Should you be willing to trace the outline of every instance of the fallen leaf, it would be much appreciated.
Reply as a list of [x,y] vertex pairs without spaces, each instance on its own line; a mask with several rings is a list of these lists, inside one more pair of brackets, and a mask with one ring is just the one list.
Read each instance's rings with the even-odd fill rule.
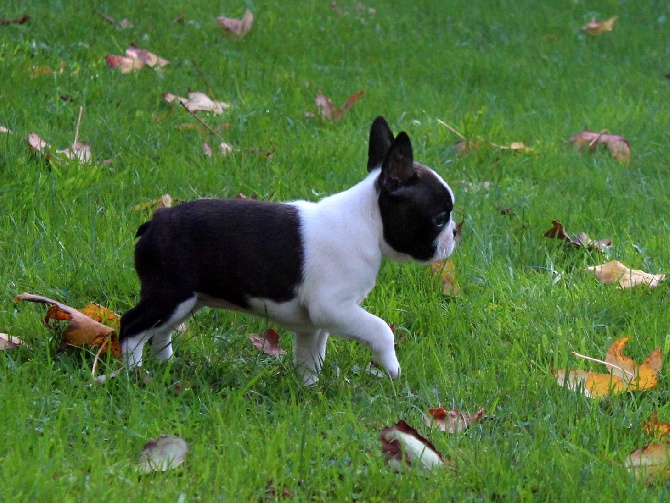
[[397,424],[391,427],[383,429],[381,433],[382,451],[386,456],[389,463],[396,470],[403,468],[405,466],[416,466],[430,470],[438,467],[440,468],[444,466],[444,461],[442,456],[432,444],[404,421],[400,420]]
[[192,112],[201,111],[210,111],[217,115],[221,114],[224,110],[229,109],[231,105],[229,103],[218,101],[214,101],[205,94],[201,92],[192,92],[188,94],[188,98],[179,97],[170,93],[163,93],[162,96],[169,104],[176,100],[184,106],[188,110]]
[[169,194],[165,194],[159,198],[153,200],[145,203],[135,205],[132,209],[135,211],[154,210],[172,207],[174,203],[181,203],[182,201],[178,199],[173,199]]
[[665,280],[666,274],[651,274],[640,270],[630,269],[622,263],[616,260],[596,266],[589,266],[587,269],[594,272],[596,278],[607,284],[614,283],[618,283],[621,288],[631,288],[640,285],[646,285],[652,288],[656,288],[660,282]]
[[615,21],[617,20],[619,16],[615,16],[605,21],[600,22],[596,21],[596,18],[594,17],[585,25],[581,27],[581,30],[592,36],[599,35],[605,32],[613,31]]
[[527,146],[522,142],[513,142],[508,145],[498,145],[494,143],[490,144],[500,150],[508,150],[513,152],[517,152],[528,153],[533,152],[533,149]]
[[217,17],[217,22],[226,32],[239,37],[249,32],[252,26],[254,18],[253,13],[247,9],[241,19],[229,18],[222,16]]
[[4,333],[0,333],[0,350],[14,349],[23,344],[23,341],[17,337],[11,336]]
[[570,137],[569,141],[573,143],[578,150],[587,150],[591,153],[595,152],[600,145],[606,147],[614,158],[619,161],[625,163],[630,161],[630,144],[625,138],[619,135],[612,135],[605,129],[598,133],[585,130]]
[[551,370],[559,385],[575,390],[583,389],[584,394],[589,397],[593,397],[613,395],[626,391],[641,391],[655,388],[658,382],[658,374],[662,367],[662,357],[660,348],[655,348],[639,367],[632,359],[623,355],[623,351],[630,338],[619,338],[611,344],[608,350],[604,361],[574,353],[578,357],[604,364],[610,373],[602,374],[581,370],[567,369]]
[[30,132],[28,136],[28,144],[37,153],[45,155],[47,162],[53,159],[61,160],[65,159],[70,160],[75,160],[81,163],[86,163],[90,161],[92,156],[90,144],[76,141],[68,148],[52,152],[52,146],[41,138],[35,133]]
[[436,274],[440,276],[442,283],[442,290],[445,295],[456,297],[460,296],[460,287],[456,281],[455,276],[456,270],[454,262],[449,259],[440,262],[436,262],[431,265],[432,271]]
[[317,108],[317,112],[324,118],[335,120],[341,120],[344,114],[344,112],[352,108],[356,101],[362,97],[365,91],[362,90],[350,96],[340,110],[334,104],[331,99],[324,96],[321,90],[319,90],[315,102]]
[[189,451],[189,447],[186,441],[179,436],[165,435],[156,440],[150,439],[145,446],[141,454],[139,461],[138,470],[145,473],[160,471],[164,472],[176,468],[184,463],[186,455]]
[[4,25],[5,26],[9,25],[14,24],[20,25],[25,23],[31,19],[31,16],[26,13],[21,16],[22,17],[16,18],[11,20],[6,18],[0,18],[0,25]]
[[593,240],[588,237],[584,232],[580,233],[572,237],[568,234],[561,222],[556,220],[552,221],[552,228],[544,233],[544,237],[559,239],[577,247],[583,247],[591,251],[596,251],[603,252],[607,247],[611,245],[611,239]]
[[654,444],[635,450],[628,456],[624,459],[624,466],[639,480],[649,483],[653,483],[666,480],[670,477],[670,443],[665,443],[661,444]]
[[54,328],[49,321],[71,321],[63,331],[61,343],[61,349],[68,346],[89,347],[105,347],[103,353],[110,351],[114,357],[121,359],[121,350],[117,334],[113,328],[93,319],[76,309],[48,298],[28,293],[23,293],[14,298],[15,302],[26,301],[47,304],[54,306],[48,310],[44,323],[47,327]]
[[582,370],[568,369],[552,369],[551,372],[557,380],[558,384],[571,390],[576,391],[581,390],[587,397],[592,398],[604,396],[615,395],[624,391],[627,389],[620,377],[609,374],[599,374]]
[[441,431],[453,434],[464,431],[474,422],[478,421],[484,416],[485,410],[482,408],[472,416],[456,408],[448,411],[441,407],[437,408],[430,408],[428,414],[424,414],[424,420],[429,427],[436,425]]
[[658,414],[657,410],[654,410],[651,415],[649,419],[643,424],[643,428],[646,433],[650,436],[657,438],[660,440],[666,441],[670,440],[670,423],[661,423],[658,419]]
[[122,74],[127,74],[144,66],[155,67],[161,68],[169,64],[169,61],[158,56],[146,50],[140,48],[132,43],[126,51],[125,56],[115,55],[110,55],[106,56],[106,63],[113,69],[119,68]]
[[0,127],[0,133],[6,133],[11,134],[13,133],[12,130],[8,129],[7,127],[1,126]]
[[254,347],[266,354],[276,356],[280,356],[286,354],[286,351],[279,346],[279,335],[274,329],[266,329],[260,334],[252,334],[248,336]]
[[[221,142],[219,146],[218,153],[223,156],[227,155],[234,152],[235,150],[231,145],[225,142]],[[206,141],[203,145],[203,151],[206,156],[211,157],[213,154],[213,150]]]

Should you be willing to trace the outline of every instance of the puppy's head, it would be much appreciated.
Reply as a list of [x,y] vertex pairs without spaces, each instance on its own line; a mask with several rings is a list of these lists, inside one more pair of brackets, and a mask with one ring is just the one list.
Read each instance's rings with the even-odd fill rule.
[[455,248],[456,228],[452,215],[455,200],[451,188],[436,172],[420,163],[414,161],[411,142],[407,134],[401,131],[395,138],[384,117],[377,117],[371,126],[368,159],[368,172],[380,168],[376,184],[383,227],[383,239],[393,251],[389,256],[398,261],[411,259],[424,263],[428,263],[447,258]]

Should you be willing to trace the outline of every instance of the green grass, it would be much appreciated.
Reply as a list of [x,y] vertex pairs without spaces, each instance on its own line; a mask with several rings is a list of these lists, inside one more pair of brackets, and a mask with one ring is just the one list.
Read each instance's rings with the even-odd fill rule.
[[[12,19],[27,11],[33,18],[25,25],[0,26],[0,123],[15,133],[0,135],[0,331],[23,338],[29,346],[0,353],[0,499],[4,501],[252,501],[275,498],[299,501],[558,501],[660,501],[668,498],[670,486],[637,483],[620,465],[629,451],[650,443],[641,426],[655,408],[662,420],[670,421],[665,370],[655,390],[595,401],[556,386],[549,367],[595,368],[572,357],[572,350],[600,358],[614,339],[632,335],[627,353],[640,362],[655,346],[670,351],[668,288],[623,290],[601,284],[580,270],[613,258],[649,272],[667,272],[670,261],[668,148],[670,125],[667,51],[670,10],[662,1],[546,2],[376,2],[374,14],[357,9],[355,0],[340,0],[341,15],[326,2],[100,2],[95,9],[135,27],[116,31],[86,2],[7,1],[0,16]],[[323,378],[313,390],[302,387],[289,360],[259,357],[245,337],[268,326],[265,321],[219,311],[206,311],[189,322],[188,333],[177,341],[175,360],[163,365],[148,358],[149,384],[123,376],[103,386],[90,384],[91,355],[86,352],[56,353],[57,336],[42,325],[43,307],[12,302],[22,290],[53,297],[77,308],[93,300],[121,313],[136,302],[139,290],[132,264],[134,231],[149,215],[131,208],[167,193],[178,199],[245,194],[273,200],[312,199],[350,187],[365,175],[368,127],[379,113],[412,138],[417,158],[436,168],[451,183],[457,198],[457,217],[465,219],[463,243],[454,256],[462,297],[443,297],[438,279],[424,266],[386,263],[365,308],[396,325],[402,374],[396,383],[365,372],[370,353],[359,344],[331,338]],[[413,471],[393,473],[380,453],[380,430],[404,418],[455,462],[455,469],[429,475]],[[227,114],[200,116],[241,152],[225,157],[204,157],[201,146],[208,134],[177,127],[197,123],[183,110],[165,105],[162,92],[208,91],[194,61],[218,99],[234,104]],[[163,434],[182,435],[192,447],[185,464],[176,471],[139,477],[134,468],[145,441]],[[25,140],[32,131],[60,149],[72,143],[80,105],[85,108],[79,138],[91,144],[96,164],[50,166],[30,152]],[[585,126],[624,135],[631,143],[632,161],[624,166],[604,152],[577,155],[564,141]],[[454,437],[426,428],[421,413],[438,405],[475,411],[484,406],[489,419]],[[147,68],[125,77],[105,66],[105,54],[122,54],[131,41],[172,61],[161,73]],[[542,236],[556,218],[571,231],[613,240],[608,257],[568,249]],[[468,136],[504,145],[521,140],[536,152],[521,156],[485,147],[461,157],[451,147],[458,138],[436,121],[442,119]],[[305,117],[320,89],[339,105],[360,88],[367,92],[339,123]],[[255,12],[254,29],[240,41],[223,36],[215,21],[217,15],[241,16],[247,6]],[[592,39],[578,31],[593,15],[603,19],[619,14],[614,31]],[[31,78],[32,66],[58,67],[65,61],[64,73]],[[291,337],[283,331],[282,346],[291,351]],[[252,149],[273,151],[269,158]],[[499,212],[512,207],[512,218]]]

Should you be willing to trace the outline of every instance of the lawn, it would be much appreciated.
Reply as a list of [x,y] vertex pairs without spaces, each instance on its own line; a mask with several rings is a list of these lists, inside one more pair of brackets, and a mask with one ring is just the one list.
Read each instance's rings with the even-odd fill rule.
[[[0,13],[0,103],[0,153],[0,331],[22,339],[24,346],[0,352],[0,501],[662,501],[670,497],[670,484],[640,482],[622,466],[630,451],[654,442],[642,427],[654,410],[661,421],[670,421],[665,368],[655,388],[593,399],[558,385],[550,370],[567,367],[603,372],[605,367],[574,357],[573,351],[601,359],[614,340],[631,336],[626,353],[639,363],[657,346],[665,356],[670,349],[669,285],[624,289],[600,282],[584,268],[613,260],[654,274],[670,272],[669,82],[670,8],[662,1],[464,1],[212,2],[147,1],[89,2],[7,0]],[[165,364],[146,357],[147,379],[125,374],[102,385],[91,382],[92,348],[58,351],[60,331],[44,327],[45,306],[13,302],[25,290],[80,308],[92,300],[121,314],[137,302],[139,285],[133,267],[134,233],[153,208],[141,206],[167,194],[176,200],[243,195],[268,200],[314,199],[349,188],[365,176],[369,123],[383,114],[396,132],[405,130],[413,141],[415,156],[449,181],[456,195],[455,219],[463,222],[463,240],[452,259],[460,296],[444,295],[441,277],[422,265],[385,263],[364,308],[394,325],[402,374],[396,382],[379,375],[363,345],[331,337],[322,379],[312,389],[302,386],[289,357],[265,356],[252,347],[247,336],[273,326],[266,321],[215,310],[202,311],[176,340],[176,357]],[[414,466],[396,473],[382,452],[380,432],[403,419],[439,449],[448,466],[428,473]],[[165,473],[140,475],[135,468],[146,441],[166,434],[183,436],[191,448],[183,465]],[[623,136],[630,143],[630,162],[619,162],[604,147],[591,154],[576,151],[567,139],[586,128]],[[427,426],[422,415],[435,407],[486,412],[485,418],[452,435]],[[132,42],[170,61],[163,69],[145,67],[125,75],[106,64],[107,55],[122,55]],[[92,160],[85,164],[33,152],[26,142],[31,131],[59,150],[77,140],[91,144]],[[231,104],[223,113],[197,112],[198,119],[161,96],[196,91]],[[612,241],[603,253],[543,237],[557,219],[572,233]],[[366,91],[338,121],[321,116],[314,101],[320,91],[339,107],[357,91]],[[255,15],[251,30],[241,38],[223,33],[216,16],[241,17],[248,7]],[[613,31],[591,37],[579,29],[593,18],[604,20],[618,15]],[[233,153],[205,155],[202,143],[231,145]],[[279,329],[281,346],[291,353],[291,334]],[[466,153],[455,146],[463,137],[471,143]],[[503,149],[521,141],[530,151]],[[10,22],[29,13],[27,23]]]

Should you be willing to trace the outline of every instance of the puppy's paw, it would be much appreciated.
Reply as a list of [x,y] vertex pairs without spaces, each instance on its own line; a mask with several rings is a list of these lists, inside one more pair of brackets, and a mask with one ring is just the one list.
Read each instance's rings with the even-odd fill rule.
[[382,366],[385,370],[391,379],[395,380],[399,377],[401,370],[399,362],[396,356],[395,351],[392,350],[386,354],[380,356],[379,361]]

